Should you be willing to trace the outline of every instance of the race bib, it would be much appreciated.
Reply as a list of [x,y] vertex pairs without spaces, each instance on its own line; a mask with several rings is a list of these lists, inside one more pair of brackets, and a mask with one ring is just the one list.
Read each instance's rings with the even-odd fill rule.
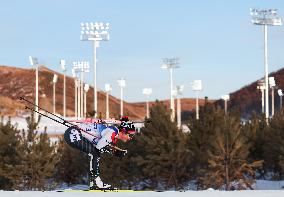
[[81,139],[79,131],[75,129],[72,129],[70,132],[70,140],[71,142],[80,141]]

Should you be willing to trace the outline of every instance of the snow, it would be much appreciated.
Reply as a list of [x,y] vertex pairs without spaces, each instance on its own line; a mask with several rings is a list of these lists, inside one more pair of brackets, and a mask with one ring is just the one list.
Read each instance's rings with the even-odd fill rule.
[[261,180],[257,180],[255,185],[252,187],[256,190],[281,190],[281,188],[284,192],[284,180],[280,181],[275,181]]
[[[66,127],[65,126],[55,122],[43,116],[42,115],[39,125],[38,129],[39,133],[45,132],[44,131],[46,126],[47,130],[47,133],[50,134],[59,134],[57,135],[63,134],[66,129]],[[25,130],[27,129],[27,125],[26,121],[24,117],[12,117],[11,120],[12,125],[17,125],[17,128],[20,130],[24,129]],[[4,117],[4,121],[5,123],[8,119],[8,117]]]
[[[151,191],[121,192],[97,192],[81,191],[71,190],[74,189],[87,189],[87,185],[75,185],[67,189],[66,188],[66,192],[47,191],[44,192],[40,191],[0,191],[0,197],[35,197],[39,196],[48,197],[87,197],[91,196],[102,197],[145,197],[143,196],[152,197],[189,197],[187,196],[194,197],[284,197],[284,188],[283,190],[284,181],[275,181],[257,180],[255,187],[256,190],[227,191],[222,191],[211,189],[200,191],[194,191],[190,190],[184,191],[171,191],[157,192]],[[272,190],[264,190],[265,189],[274,189]],[[261,188],[262,190],[257,190]]]
[[94,196],[99,197],[110,197],[114,196],[119,197],[145,197],[143,196],[152,197],[176,197],[174,196],[181,197],[189,197],[187,196],[194,197],[255,197],[253,196],[262,197],[284,197],[284,190],[263,190],[253,191],[249,190],[245,191],[224,191],[208,190],[203,191],[188,191],[182,192],[176,191],[154,192],[148,191],[126,192],[78,192],[74,191],[62,192],[51,191],[47,192],[35,191],[0,191],[0,197],[35,197],[39,196],[48,197],[84,197]]

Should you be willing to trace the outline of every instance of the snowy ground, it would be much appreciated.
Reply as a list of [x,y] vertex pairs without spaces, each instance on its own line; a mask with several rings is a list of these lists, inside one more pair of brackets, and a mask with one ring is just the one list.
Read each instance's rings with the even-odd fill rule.
[[222,191],[215,191],[207,190],[205,191],[196,191],[176,192],[172,191],[162,192],[151,192],[147,191],[143,192],[102,192],[96,193],[98,192],[56,192],[52,191],[48,192],[23,191],[0,191],[0,197],[36,197],[40,196],[47,197],[84,197],[94,196],[99,197],[110,197],[114,196],[119,197],[145,197],[143,196],[152,197],[176,197],[174,196],[181,197],[284,197],[284,191],[278,190],[269,190],[247,191],[228,191],[230,192]]
[[138,192],[140,191],[134,192],[100,192],[74,191],[70,191],[70,189],[87,189],[87,186],[83,185],[75,185],[72,187],[70,187],[68,192],[64,192],[48,191],[44,192],[38,191],[0,191],[0,197],[35,197],[39,196],[48,197],[86,197],[90,196],[101,197],[110,197],[114,196],[119,197],[145,197],[143,196],[152,197],[169,197],[173,196],[182,197],[284,197],[284,181],[274,181],[258,180],[254,186],[255,190],[231,191],[221,191],[215,190],[193,191],[190,190],[186,191],[172,191],[158,192],[144,191]]

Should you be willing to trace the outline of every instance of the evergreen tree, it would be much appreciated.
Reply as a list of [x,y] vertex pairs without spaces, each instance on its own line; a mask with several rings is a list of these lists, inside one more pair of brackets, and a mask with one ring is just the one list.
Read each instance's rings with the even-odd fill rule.
[[[264,159],[264,151],[266,144],[266,137],[267,139],[266,133],[268,129],[268,126],[264,115],[258,115],[255,113],[253,113],[250,120],[244,124],[244,131],[245,129],[244,135],[249,139],[249,143],[251,143],[250,153],[248,159],[251,163],[251,161],[262,160]],[[263,168],[257,172],[262,179],[265,174],[265,168]]]
[[32,190],[39,190],[48,188],[47,183],[48,179],[52,177],[54,170],[55,165],[58,160],[56,153],[56,145],[51,143],[46,133],[46,132],[39,134],[36,130],[38,126],[40,119],[36,123],[33,113],[30,117],[26,118],[28,129],[22,132],[21,157],[22,161],[21,165],[22,165],[21,169],[18,169],[18,172],[22,177],[18,185],[19,189]]
[[55,171],[55,175],[56,181],[60,183],[63,182],[69,184],[67,185],[86,183],[85,177],[87,177],[89,170],[88,156],[86,154],[82,154],[80,151],[73,148],[66,144],[64,140],[60,140],[57,152],[59,159],[58,163],[56,164]]
[[284,150],[284,119],[283,114],[279,113],[276,113],[270,121],[265,133],[264,150],[264,160],[265,160],[264,164],[267,171],[274,172],[276,176],[276,178],[283,178],[284,172],[283,168]]
[[183,185],[189,178],[188,166],[190,162],[190,152],[188,148],[188,136],[177,129],[176,123],[171,121],[170,116],[170,112],[160,103],[156,101],[156,105],[151,108],[150,113],[150,118],[145,121],[145,127],[141,128],[141,133],[136,138],[136,148],[141,151],[140,155],[136,155],[133,159],[141,170],[146,180],[143,182],[147,183],[149,188],[181,188]]
[[20,155],[21,153],[19,147],[20,146],[19,131],[16,126],[17,125],[12,125],[10,119],[5,123],[4,122],[3,117],[1,118],[0,127],[0,189],[6,190],[10,190],[15,188],[16,182],[16,180],[20,179],[19,174],[15,173],[15,169],[14,167],[20,164]]
[[137,165],[135,158],[144,154],[144,147],[139,149],[137,145],[137,140],[140,134],[137,134],[132,140],[126,143],[118,142],[118,147],[129,150],[126,156],[122,158],[118,158],[107,154],[102,154],[101,161],[101,175],[102,179],[109,183],[118,187],[118,188],[131,189],[140,189],[140,183],[145,181],[145,177],[142,172],[142,168]]
[[216,134],[215,127],[216,125],[221,124],[222,118],[223,118],[223,114],[216,113],[216,109],[213,105],[206,102],[204,106],[200,108],[200,116],[198,120],[195,118],[195,114],[193,114],[190,120],[188,125],[190,129],[190,134],[189,145],[192,152],[192,160],[190,168],[194,177],[197,181],[197,187],[202,189],[202,184],[199,177],[203,177],[207,168],[208,164],[208,152],[207,152],[210,147],[210,143],[214,140],[215,132]]
[[[214,139],[210,143],[210,147],[208,150],[208,166],[205,170],[205,175],[201,179],[202,183],[205,188],[212,187],[216,189],[220,189],[225,186],[226,190],[235,189],[240,189],[251,188],[252,183],[254,182],[255,170],[256,169],[261,167],[263,161],[254,161],[250,163],[247,160],[251,146],[252,145],[244,134],[244,130],[240,122],[240,118],[232,116],[227,116],[225,117],[218,120],[220,121],[215,121],[215,125],[212,125],[212,127],[215,131]],[[217,110],[215,114],[218,118],[223,113]]]

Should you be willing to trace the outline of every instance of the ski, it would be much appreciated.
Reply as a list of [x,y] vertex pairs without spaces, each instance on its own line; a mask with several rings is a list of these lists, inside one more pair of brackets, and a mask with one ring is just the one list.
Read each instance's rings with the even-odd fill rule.
[[58,190],[55,192],[120,192],[124,193],[135,192],[155,192],[153,191],[137,190],[119,189],[103,189],[89,190],[85,190],[67,189],[65,190]]

